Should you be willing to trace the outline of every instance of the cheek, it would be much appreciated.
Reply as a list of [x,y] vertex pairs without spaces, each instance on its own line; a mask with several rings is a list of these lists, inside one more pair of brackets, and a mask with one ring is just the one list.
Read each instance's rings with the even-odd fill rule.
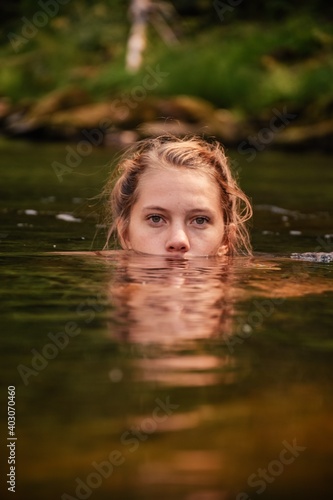
[[150,243],[150,239],[147,234],[147,227],[144,221],[133,211],[130,217],[130,219],[123,234],[123,238],[124,244],[126,249],[142,250]]
[[212,238],[212,243],[214,240],[214,246],[217,251],[220,251],[220,247],[221,249],[223,245],[224,247],[225,239],[225,232],[224,225],[225,224],[221,223],[220,227],[216,229],[214,236]]

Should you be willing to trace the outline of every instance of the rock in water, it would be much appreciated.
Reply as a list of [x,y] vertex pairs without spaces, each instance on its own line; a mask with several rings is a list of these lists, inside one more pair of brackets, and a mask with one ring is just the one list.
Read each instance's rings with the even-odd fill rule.
[[291,258],[294,259],[303,260],[313,262],[326,263],[333,262],[333,252],[325,253],[327,252],[308,252],[304,253],[295,253],[291,254]]

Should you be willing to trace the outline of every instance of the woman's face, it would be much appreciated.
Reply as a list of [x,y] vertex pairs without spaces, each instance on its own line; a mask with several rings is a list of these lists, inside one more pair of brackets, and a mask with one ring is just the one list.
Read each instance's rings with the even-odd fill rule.
[[138,198],[131,211],[129,225],[123,239],[125,248],[143,253],[181,258],[195,256],[202,256],[221,255],[226,253],[227,249],[222,243],[224,232],[224,226],[223,215],[220,200],[220,191],[218,186],[207,174],[185,168],[168,167],[159,169],[148,168],[139,180],[138,189]]

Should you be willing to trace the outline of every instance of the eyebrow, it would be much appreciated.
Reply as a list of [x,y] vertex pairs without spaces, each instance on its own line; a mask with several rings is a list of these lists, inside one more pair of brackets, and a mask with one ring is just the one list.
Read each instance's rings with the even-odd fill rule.
[[[211,215],[213,215],[214,211],[213,212],[210,208],[204,207],[197,207],[199,208],[194,208],[188,211],[189,214],[200,213],[207,213]],[[147,206],[143,207],[143,210],[147,211],[152,210],[160,212],[169,212],[169,210],[165,208],[158,206],[154,206]]]
[[162,207],[156,206],[147,206],[143,207],[143,210],[153,210],[167,212],[168,210]]

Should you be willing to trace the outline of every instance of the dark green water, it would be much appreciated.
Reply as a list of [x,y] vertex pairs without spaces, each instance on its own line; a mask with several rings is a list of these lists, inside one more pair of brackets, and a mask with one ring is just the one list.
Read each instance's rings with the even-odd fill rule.
[[[106,258],[79,253],[101,248],[104,242],[96,197],[107,177],[112,154],[104,149],[95,151],[59,182],[52,167],[52,161],[64,162],[66,145],[45,145],[16,142],[0,144],[1,159],[0,246],[2,299],[1,328],[1,399],[6,410],[7,386],[16,387],[16,494],[7,491],[6,479],[10,464],[1,462],[1,498],[34,499],[179,499],[192,500],[299,499],[330,498],[333,465],[332,338],[333,306],[332,265],[289,260],[292,251],[332,251],[332,192],[333,174],[330,157],[315,154],[295,155],[261,151],[252,164],[234,154],[240,163],[242,188],[252,197],[255,208],[253,242],[256,254],[254,259],[235,259],[233,263],[209,258],[178,263],[155,257],[136,257],[115,250]],[[6,411],[1,412],[2,457],[9,457]],[[70,214],[77,222],[56,218],[60,214]]]

